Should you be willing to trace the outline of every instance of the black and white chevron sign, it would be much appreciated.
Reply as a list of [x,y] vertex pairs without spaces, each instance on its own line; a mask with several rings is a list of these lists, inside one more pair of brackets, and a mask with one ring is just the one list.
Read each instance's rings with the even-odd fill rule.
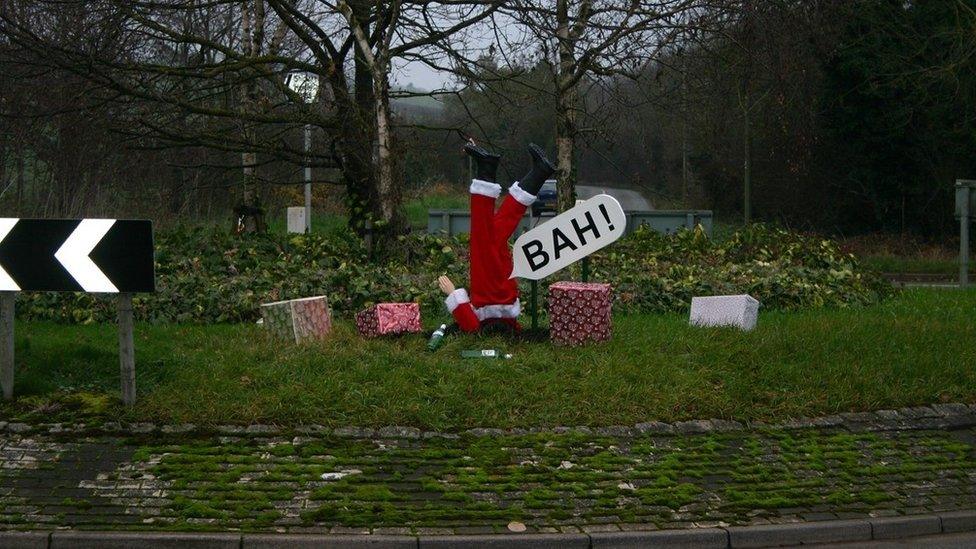
[[89,219],[80,220],[0,218],[0,291],[80,291],[92,293],[129,293],[154,291],[154,260],[152,226],[150,221],[139,220]]

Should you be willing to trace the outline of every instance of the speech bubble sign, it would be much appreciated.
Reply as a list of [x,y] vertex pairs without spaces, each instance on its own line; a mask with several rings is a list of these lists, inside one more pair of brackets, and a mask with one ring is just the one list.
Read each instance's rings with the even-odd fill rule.
[[518,277],[533,280],[539,280],[605,247],[618,239],[624,234],[626,226],[626,216],[619,202],[610,195],[601,194],[583,202],[519,237],[513,247],[513,271],[510,278]]

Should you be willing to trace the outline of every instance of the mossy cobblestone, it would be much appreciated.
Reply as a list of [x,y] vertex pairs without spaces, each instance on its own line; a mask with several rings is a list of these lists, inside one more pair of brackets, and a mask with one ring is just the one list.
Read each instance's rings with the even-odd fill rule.
[[0,523],[9,528],[159,529],[182,530],[357,531],[430,530],[503,532],[511,521],[524,523],[530,531],[662,529],[757,524],[969,510],[976,505],[976,427],[956,429],[859,432],[835,428],[759,429],[689,434],[642,433],[638,431],[548,432],[483,436],[468,433],[455,437],[384,437],[352,438],[308,431],[296,436],[261,431],[207,435],[163,431],[151,436],[7,431],[0,439]]

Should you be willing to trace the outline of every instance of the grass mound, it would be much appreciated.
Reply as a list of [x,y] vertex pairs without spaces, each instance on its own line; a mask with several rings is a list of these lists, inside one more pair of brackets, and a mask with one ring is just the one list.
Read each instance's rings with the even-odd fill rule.
[[[116,328],[109,324],[65,326],[47,322],[20,322],[17,328],[17,401],[0,405],[0,420],[28,415],[49,422],[89,415],[162,423],[192,422],[201,425],[254,422],[366,426],[405,425],[427,429],[454,430],[476,427],[522,427],[568,425],[631,425],[642,421],[717,418],[775,421],[787,418],[945,402],[973,402],[976,397],[976,324],[970,320],[976,307],[976,291],[922,289],[905,291],[876,307],[808,309],[794,312],[762,311],[756,330],[746,333],[724,328],[702,329],[689,326],[686,314],[616,315],[612,342],[578,348],[554,347],[545,341],[486,335],[451,335],[437,352],[426,352],[424,335],[363,341],[348,321],[339,321],[330,338],[302,346],[281,345],[256,325],[137,325],[136,333],[138,404],[132,409],[106,408],[105,396],[117,403],[119,378]],[[511,360],[461,359],[461,350],[494,348],[514,355]]]

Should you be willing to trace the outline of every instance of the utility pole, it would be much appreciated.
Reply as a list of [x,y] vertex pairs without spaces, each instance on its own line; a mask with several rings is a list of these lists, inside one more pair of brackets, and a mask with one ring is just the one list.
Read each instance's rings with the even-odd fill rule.
[[689,208],[687,197],[688,185],[688,111],[686,73],[686,64],[683,57],[682,63],[681,86],[681,92],[682,132],[682,207]]
[[[743,110],[743,150],[744,154],[743,175],[743,208],[744,222],[747,226],[752,220],[751,187],[751,117],[753,105],[751,101],[751,92],[753,61],[751,57],[747,57],[747,63],[744,69],[743,88],[739,95],[739,99]],[[744,41],[747,47],[747,56],[754,55],[753,47],[755,43],[754,14],[754,8],[752,0],[746,0],[743,5],[744,9]]]
[[[304,126],[304,198],[305,234],[311,233],[312,205],[312,193],[311,142],[312,124],[307,122]],[[313,105],[317,99],[318,91],[318,77],[312,73],[297,71],[288,75],[286,85],[290,88],[299,96],[306,107]]]
[[311,124],[306,124],[304,130],[304,141],[305,157],[304,178],[305,182],[304,191],[305,223],[305,230],[306,234],[311,234],[312,202],[312,187],[311,182],[312,176],[312,172],[310,156],[311,146],[311,138],[312,128]]
[[751,138],[750,107],[748,104],[748,94],[746,94],[746,100],[747,104],[744,110],[744,141],[743,148],[744,152],[743,181],[744,221],[748,225],[751,221],[752,214],[751,201]]
[[961,180],[956,180],[956,215],[960,220],[960,245],[959,268],[959,285],[963,288],[967,287],[969,283],[970,229],[972,217],[976,212],[973,207],[976,203],[976,180]]

